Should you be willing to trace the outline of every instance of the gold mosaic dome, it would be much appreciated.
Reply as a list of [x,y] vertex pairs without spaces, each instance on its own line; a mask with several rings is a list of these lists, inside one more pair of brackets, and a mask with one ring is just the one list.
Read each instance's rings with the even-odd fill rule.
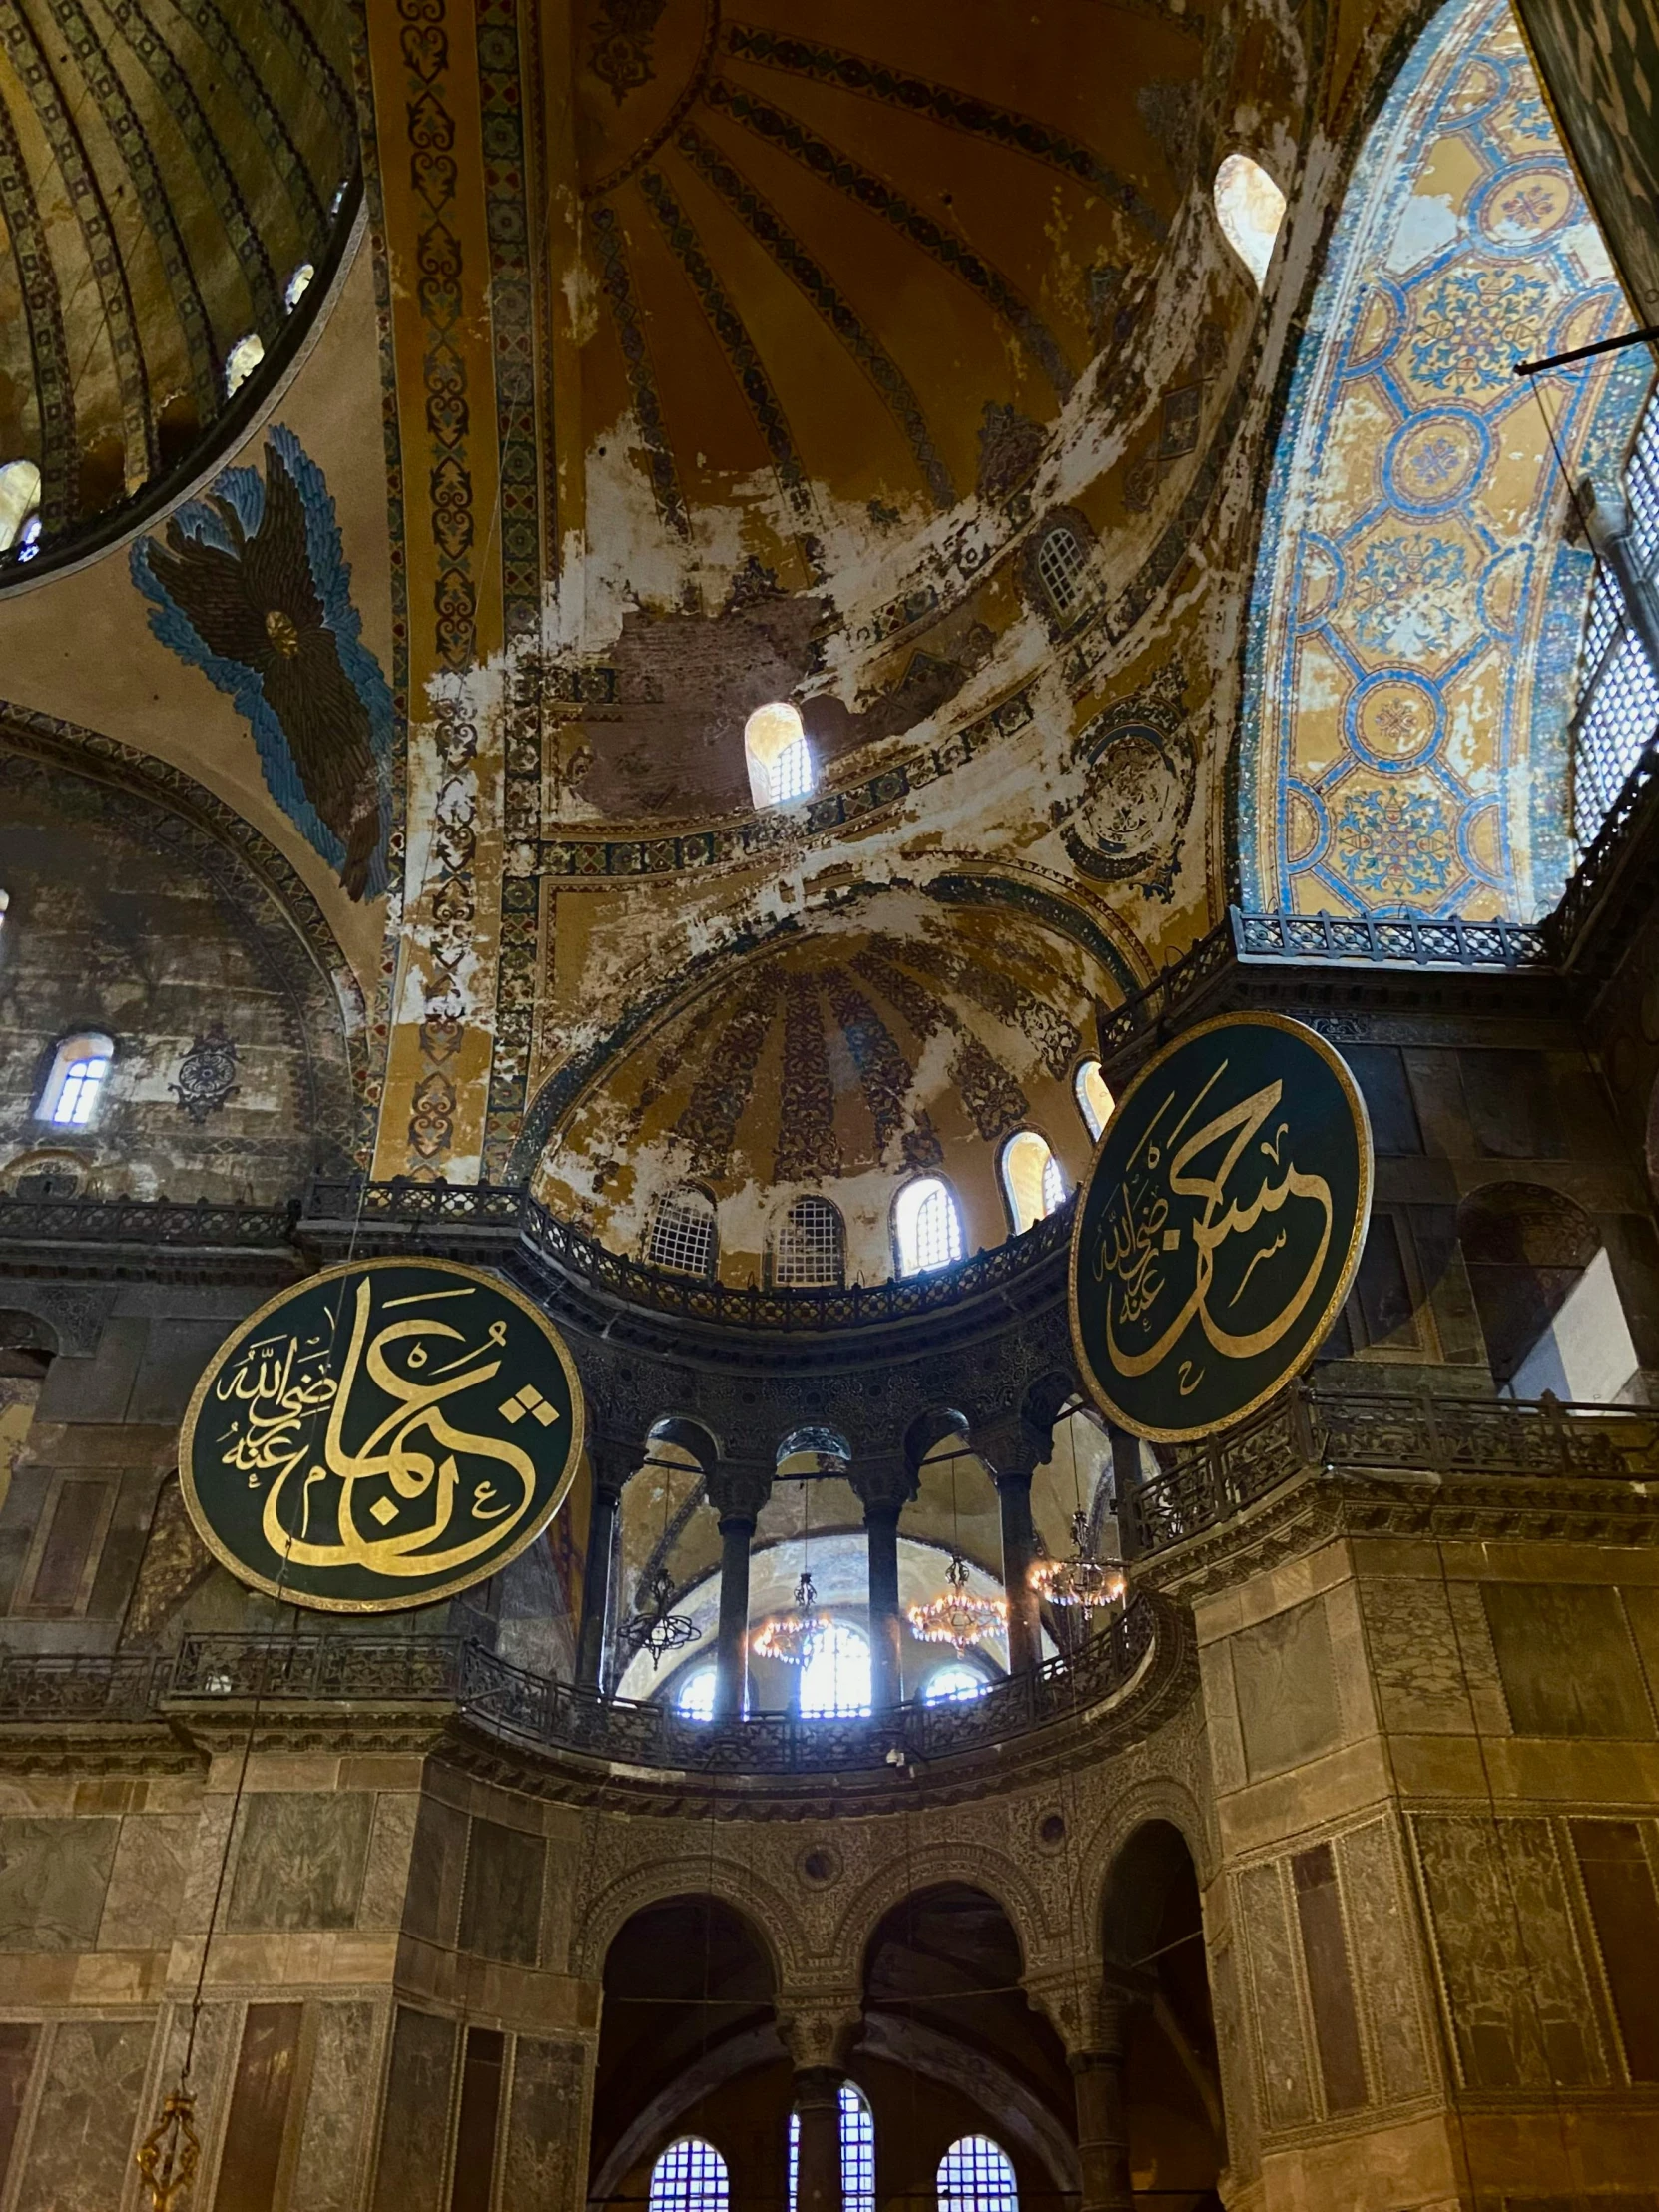
[[39,512],[39,560],[87,548],[139,519],[226,449],[294,352],[354,214],[357,135],[344,11],[313,0],[182,0],[159,21],[135,0],[17,0],[0,23],[0,464],[36,469],[0,542],[20,541],[31,505]]

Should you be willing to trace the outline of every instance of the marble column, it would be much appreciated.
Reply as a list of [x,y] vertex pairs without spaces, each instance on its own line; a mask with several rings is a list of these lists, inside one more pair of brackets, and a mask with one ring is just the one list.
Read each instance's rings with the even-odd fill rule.
[[772,1467],[723,1460],[707,1476],[707,1495],[716,1512],[722,1545],[714,1714],[717,1719],[738,1719],[745,1710],[747,1695],[751,1547],[759,1516],[771,1489]]
[[582,1588],[582,1608],[578,1639],[576,1684],[598,1692],[602,1683],[610,1620],[615,1536],[622,1487],[640,1454],[607,1438],[589,1437],[586,1453],[592,1477],[590,1519]]
[[842,2076],[834,2067],[817,2065],[798,2068],[795,2074],[795,2111],[799,2121],[796,2212],[843,2212],[839,2119],[839,2092]]
[[850,1484],[862,1503],[866,1543],[872,1706],[877,1712],[902,1700],[902,1623],[899,1599],[898,1524],[903,1506],[917,1495],[918,1480],[899,1457],[858,1463],[849,1474]]

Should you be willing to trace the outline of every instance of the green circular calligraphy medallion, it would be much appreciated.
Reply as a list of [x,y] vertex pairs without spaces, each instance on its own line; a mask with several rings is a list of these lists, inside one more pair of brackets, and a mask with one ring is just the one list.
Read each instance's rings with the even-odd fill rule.
[[265,1305],[236,1331],[211,1362],[193,1393],[181,1436],[181,1478],[190,1515],[209,1549],[247,1585],[316,1609],[367,1613],[435,1603],[500,1570],[543,1531],[568,1492],[583,1446],[583,1407],[576,1368],[562,1339],[528,1299],[482,1271],[430,1260],[385,1258],[328,1268]]
[[1153,1058],[1113,1109],[1080,1201],[1071,1256],[1070,1294],[1073,1343],[1091,1393],[1111,1418],[1141,1436],[1174,1442],[1212,1434],[1245,1418],[1311,1362],[1336,1320],[1360,1263],[1371,1205],[1373,1154],[1369,1119],[1358,1088],[1341,1056],[1310,1028],[1276,1014],[1238,1014],[1199,1024]]

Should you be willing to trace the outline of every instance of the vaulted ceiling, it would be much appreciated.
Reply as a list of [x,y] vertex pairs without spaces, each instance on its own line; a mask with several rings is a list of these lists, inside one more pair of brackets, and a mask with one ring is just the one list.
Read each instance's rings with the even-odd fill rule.
[[[321,0],[9,0],[0,11],[0,463],[30,459],[41,471],[42,558],[85,537],[94,519],[115,509],[136,520],[145,495],[206,465],[257,409],[291,312],[284,294],[302,264],[324,271],[358,163],[346,12]],[[261,339],[267,361],[233,402],[225,373],[232,348],[251,334]],[[300,311],[304,320],[325,288],[319,283]]]

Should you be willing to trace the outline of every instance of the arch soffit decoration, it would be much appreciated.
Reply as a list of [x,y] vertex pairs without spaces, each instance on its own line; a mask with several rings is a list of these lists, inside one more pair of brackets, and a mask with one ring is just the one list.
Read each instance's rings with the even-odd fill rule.
[[572,1945],[572,1972],[579,1978],[599,1980],[611,1945],[627,1921],[647,1908],[679,1898],[708,1898],[734,1912],[757,1939],[772,1969],[778,2001],[789,1982],[804,1972],[806,1963],[799,1941],[799,1909],[751,1864],[718,1854],[689,1858],[684,1854],[631,1870],[595,1893],[580,1918],[581,1933]]
[[[367,1018],[362,988],[319,903],[286,857],[237,812],[185,772],[94,731],[0,699],[0,780],[34,771],[49,783],[60,776],[94,789],[113,808],[112,827],[127,837],[148,829],[164,845],[177,845],[179,825],[217,891],[255,933],[256,953],[279,983],[305,1037],[313,1085],[313,1140],[333,1142],[342,1152],[363,1156],[369,1137]],[[330,1083],[331,1063],[308,1048],[314,1023],[333,1030],[342,1043],[349,1083]]]
[[1137,1783],[1110,1806],[1090,1832],[1082,1848],[1077,1890],[1087,1906],[1087,1925],[1092,1940],[1098,1940],[1111,1881],[1125,1849],[1142,1830],[1154,1824],[1166,1824],[1179,1834],[1192,1860],[1201,1893],[1207,1891],[1220,1874],[1218,1841],[1210,1832],[1202,1807],[1187,1786],[1166,1775]]

